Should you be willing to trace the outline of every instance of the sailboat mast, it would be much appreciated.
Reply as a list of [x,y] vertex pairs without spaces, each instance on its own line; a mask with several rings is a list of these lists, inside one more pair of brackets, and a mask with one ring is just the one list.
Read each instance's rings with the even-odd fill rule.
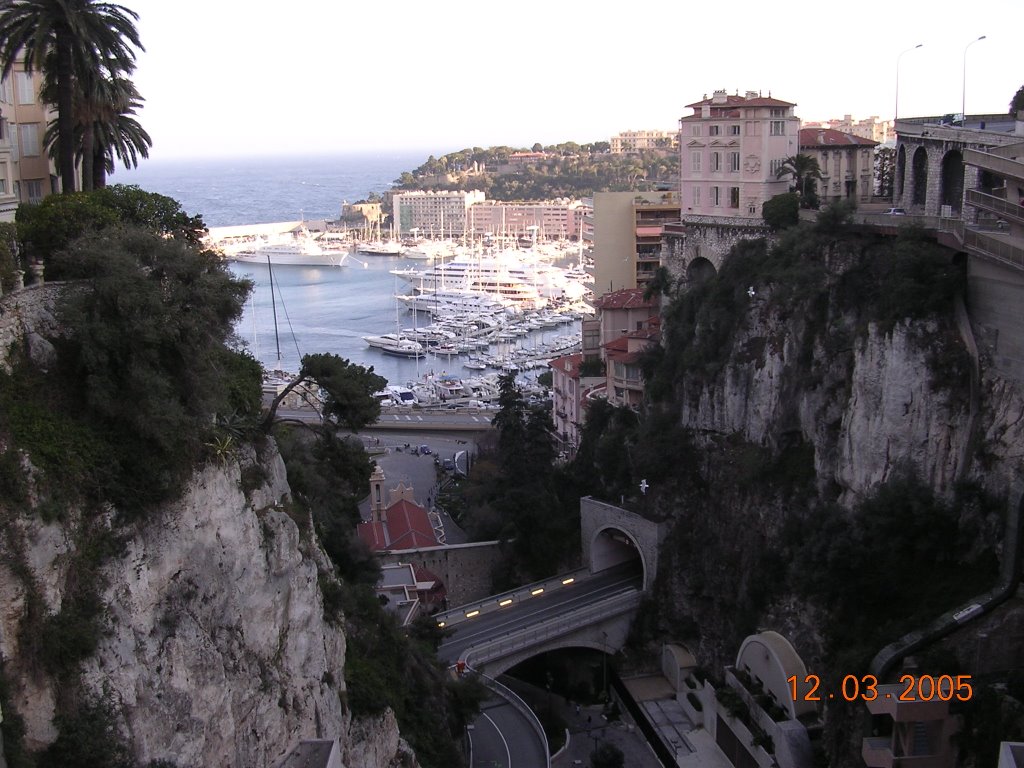
[[267,262],[269,274],[271,293],[274,328],[277,357],[277,371],[283,370],[281,350],[280,345],[278,323],[276,309],[276,301],[274,287],[274,278],[270,254],[268,252],[267,257]]

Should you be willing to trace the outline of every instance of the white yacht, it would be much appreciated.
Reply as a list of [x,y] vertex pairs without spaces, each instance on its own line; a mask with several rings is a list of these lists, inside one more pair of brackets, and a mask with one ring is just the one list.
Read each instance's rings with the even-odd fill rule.
[[304,230],[291,238],[275,240],[260,239],[250,248],[238,251],[229,256],[232,261],[251,263],[269,263],[273,265],[292,266],[312,266],[316,267],[333,266],[341,266],[348,254],[337,249],[325,250]]
[[409,358],[421,358],[425,356],[425,347],[418,342],[398,333],[389,333],[380,335],[363,337],[364,341],[372,348],[379,349],[386,354]]

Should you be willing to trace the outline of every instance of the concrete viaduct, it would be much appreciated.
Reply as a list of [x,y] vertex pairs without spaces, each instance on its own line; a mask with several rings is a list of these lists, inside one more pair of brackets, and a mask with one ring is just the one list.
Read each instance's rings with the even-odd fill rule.
[[494,678],[531,657],[557,649],[574,647],[589,648],[613,655],[623,647],[643,592],[652,585],[657,575],[659,549],[664,537],[664,526],[622,508],[586,496],[581,501],[582,569],[479,600],[435,616],[439,625],[455,631],[439,650],[441,657],[452,663],[459,661]]

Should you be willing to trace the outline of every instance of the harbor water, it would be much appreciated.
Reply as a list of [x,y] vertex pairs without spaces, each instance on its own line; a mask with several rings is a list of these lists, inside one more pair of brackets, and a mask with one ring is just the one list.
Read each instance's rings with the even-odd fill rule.
[[[236,275],[249,277],[256,285],[236,330],[240,342],[269,369],[277,367],[274,310],[276,304],[281,363],[284,371],[298,371],[301,355],[320,352],[336,354],[364,366],[371,366],[392,384],[406,384],[432,372],[467,377],[481,373],[462,368],[467,357],[427,357],[417,360],[394,357],[368,347],[362,337],[430,323],[427,313],[410,313],[393,295],[408,290],[389,270],[410,267],[425,269],[427,264],[395,257],[352,255],[339,267],[273,266],[274,294],[270,290],[270,269],[260,263],[231,263],[228,268]],[[401,173],[418,167],[425,158],[418,154],[367,154],[328,157],[227,159],[150,162],[135,170],[119,169],[110,182],[135,185],[176,199],[188,213],[202,215],[207,226],[214,227],[289,221],[339,218],[342,201],[352,202],[386,190]],[[540,330],[489,351],[505,355],[516,347],[529,349],[580,329],[578,324]]]

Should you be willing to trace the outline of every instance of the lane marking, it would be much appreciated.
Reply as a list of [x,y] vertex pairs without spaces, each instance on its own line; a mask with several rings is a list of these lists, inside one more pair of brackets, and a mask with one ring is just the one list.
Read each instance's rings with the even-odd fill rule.
[[486,713],[482,714],[493,726],[501,738],[506,750],[507,760],[506,765],[511,768],[512,764],[511,755],[508,743],[500,729],[490,715]]

